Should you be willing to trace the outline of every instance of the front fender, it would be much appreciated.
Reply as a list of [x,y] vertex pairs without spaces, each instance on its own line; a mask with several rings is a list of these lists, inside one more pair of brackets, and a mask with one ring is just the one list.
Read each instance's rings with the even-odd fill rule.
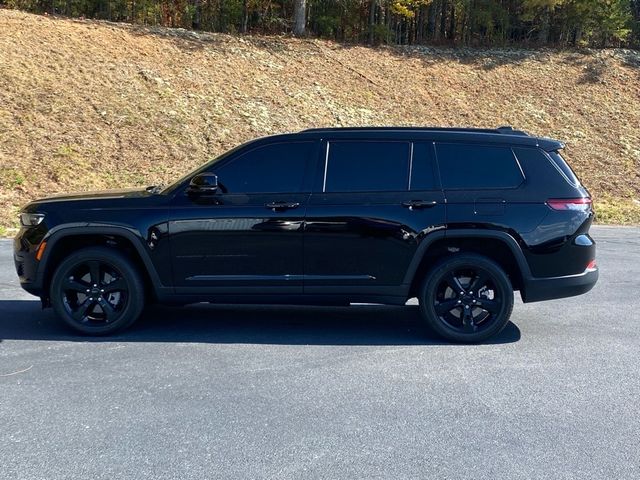
[[126,239],[135,250],[144,266],[151,281],[151,286],[157,294],[168,287],[164,287],[157,269],[153,261],[146,241],[139,231],[134,228],[121,225],[117,225],[90,223],[75,223],[53,227],[42,240],[47,242],[46,248],[37,268],[36,277],[34,288],[43,292],[46,280],[50,277],[49,269],[53,254],[56,250],[56,246],[62,239],[74,236],[103,235],[120,237]]

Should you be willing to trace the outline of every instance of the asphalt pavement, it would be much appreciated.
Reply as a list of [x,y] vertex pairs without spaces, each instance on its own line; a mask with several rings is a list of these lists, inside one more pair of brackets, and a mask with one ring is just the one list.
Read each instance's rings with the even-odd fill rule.
[[94,339],[75,336],[17,285],[9,240],[0,240],[0,479],[339,479],[640,479],[640,228],[593,227],[592,233],[597,242],[601,279],[593,291],[581,297],[527,305],[517,300],[511,324],[489,344],[470,346],[446,344],[422,327],[415,307],[241,307],[198,305],[181,308],[150,308],[133,328],[114,337]]

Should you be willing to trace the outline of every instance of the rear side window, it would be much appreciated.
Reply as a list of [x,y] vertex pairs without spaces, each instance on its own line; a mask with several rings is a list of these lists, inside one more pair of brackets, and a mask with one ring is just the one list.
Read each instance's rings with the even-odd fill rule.
[[522,171],[515,156],[510,147],[455,144],[437,144],[436,149],[443,187],[445,189],[493,189],[516,188],[523,182],[524,178]]
[[567,163],[559,152],[556,151],[548,153],[554,164],[563,174],[566,178],[572,185],[577,187],[581,184],[578,179]]
[[408,183],[410,152],[410,142],[347,141],[329,142],[325,167],[324,192],[358,192],[381,191],[406,191]]
[[314,153],[314,142],[292,142],[290,143],[275,143],[254,148],[240,155],[229,163],[212,171],[219,176],[218,180],[225,193],[233,194],[270,193],[293,193],[301,191],[303,180],[308,159]]

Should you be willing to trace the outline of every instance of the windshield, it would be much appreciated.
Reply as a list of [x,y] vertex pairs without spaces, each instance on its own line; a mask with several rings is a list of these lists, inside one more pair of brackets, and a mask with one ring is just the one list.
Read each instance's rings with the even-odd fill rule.
[[250,143],[253,143],[253,140],[236,147],[211,160],[195,170],[191,171],[185,175],[175,182],[164,188],[161,192],[163,194],[168,194],[172,193],[176,190],[185,182],[192,177],[202,172],[210,170],[212,166],[229,156]]

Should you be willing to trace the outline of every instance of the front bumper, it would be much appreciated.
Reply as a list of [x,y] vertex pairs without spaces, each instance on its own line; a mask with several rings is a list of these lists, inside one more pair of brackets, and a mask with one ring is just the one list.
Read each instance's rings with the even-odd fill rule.
[[563,298],[580,295],[586,293],[592,289],[597,282],[599,275],[598,268],[587,270],[580,274],[559,277],[541,278],[532,278],[527,280],[521,292],[523,302],[526,303]]
[[36,296],[40,296],[42,287],[37,280],[39,263],[36,259],[36,253],[39,242],[31,243],[27,233],[26,235],[23,229],[14,240],[14,259],[15,269],[19,279],[21,287],[29,293]]

